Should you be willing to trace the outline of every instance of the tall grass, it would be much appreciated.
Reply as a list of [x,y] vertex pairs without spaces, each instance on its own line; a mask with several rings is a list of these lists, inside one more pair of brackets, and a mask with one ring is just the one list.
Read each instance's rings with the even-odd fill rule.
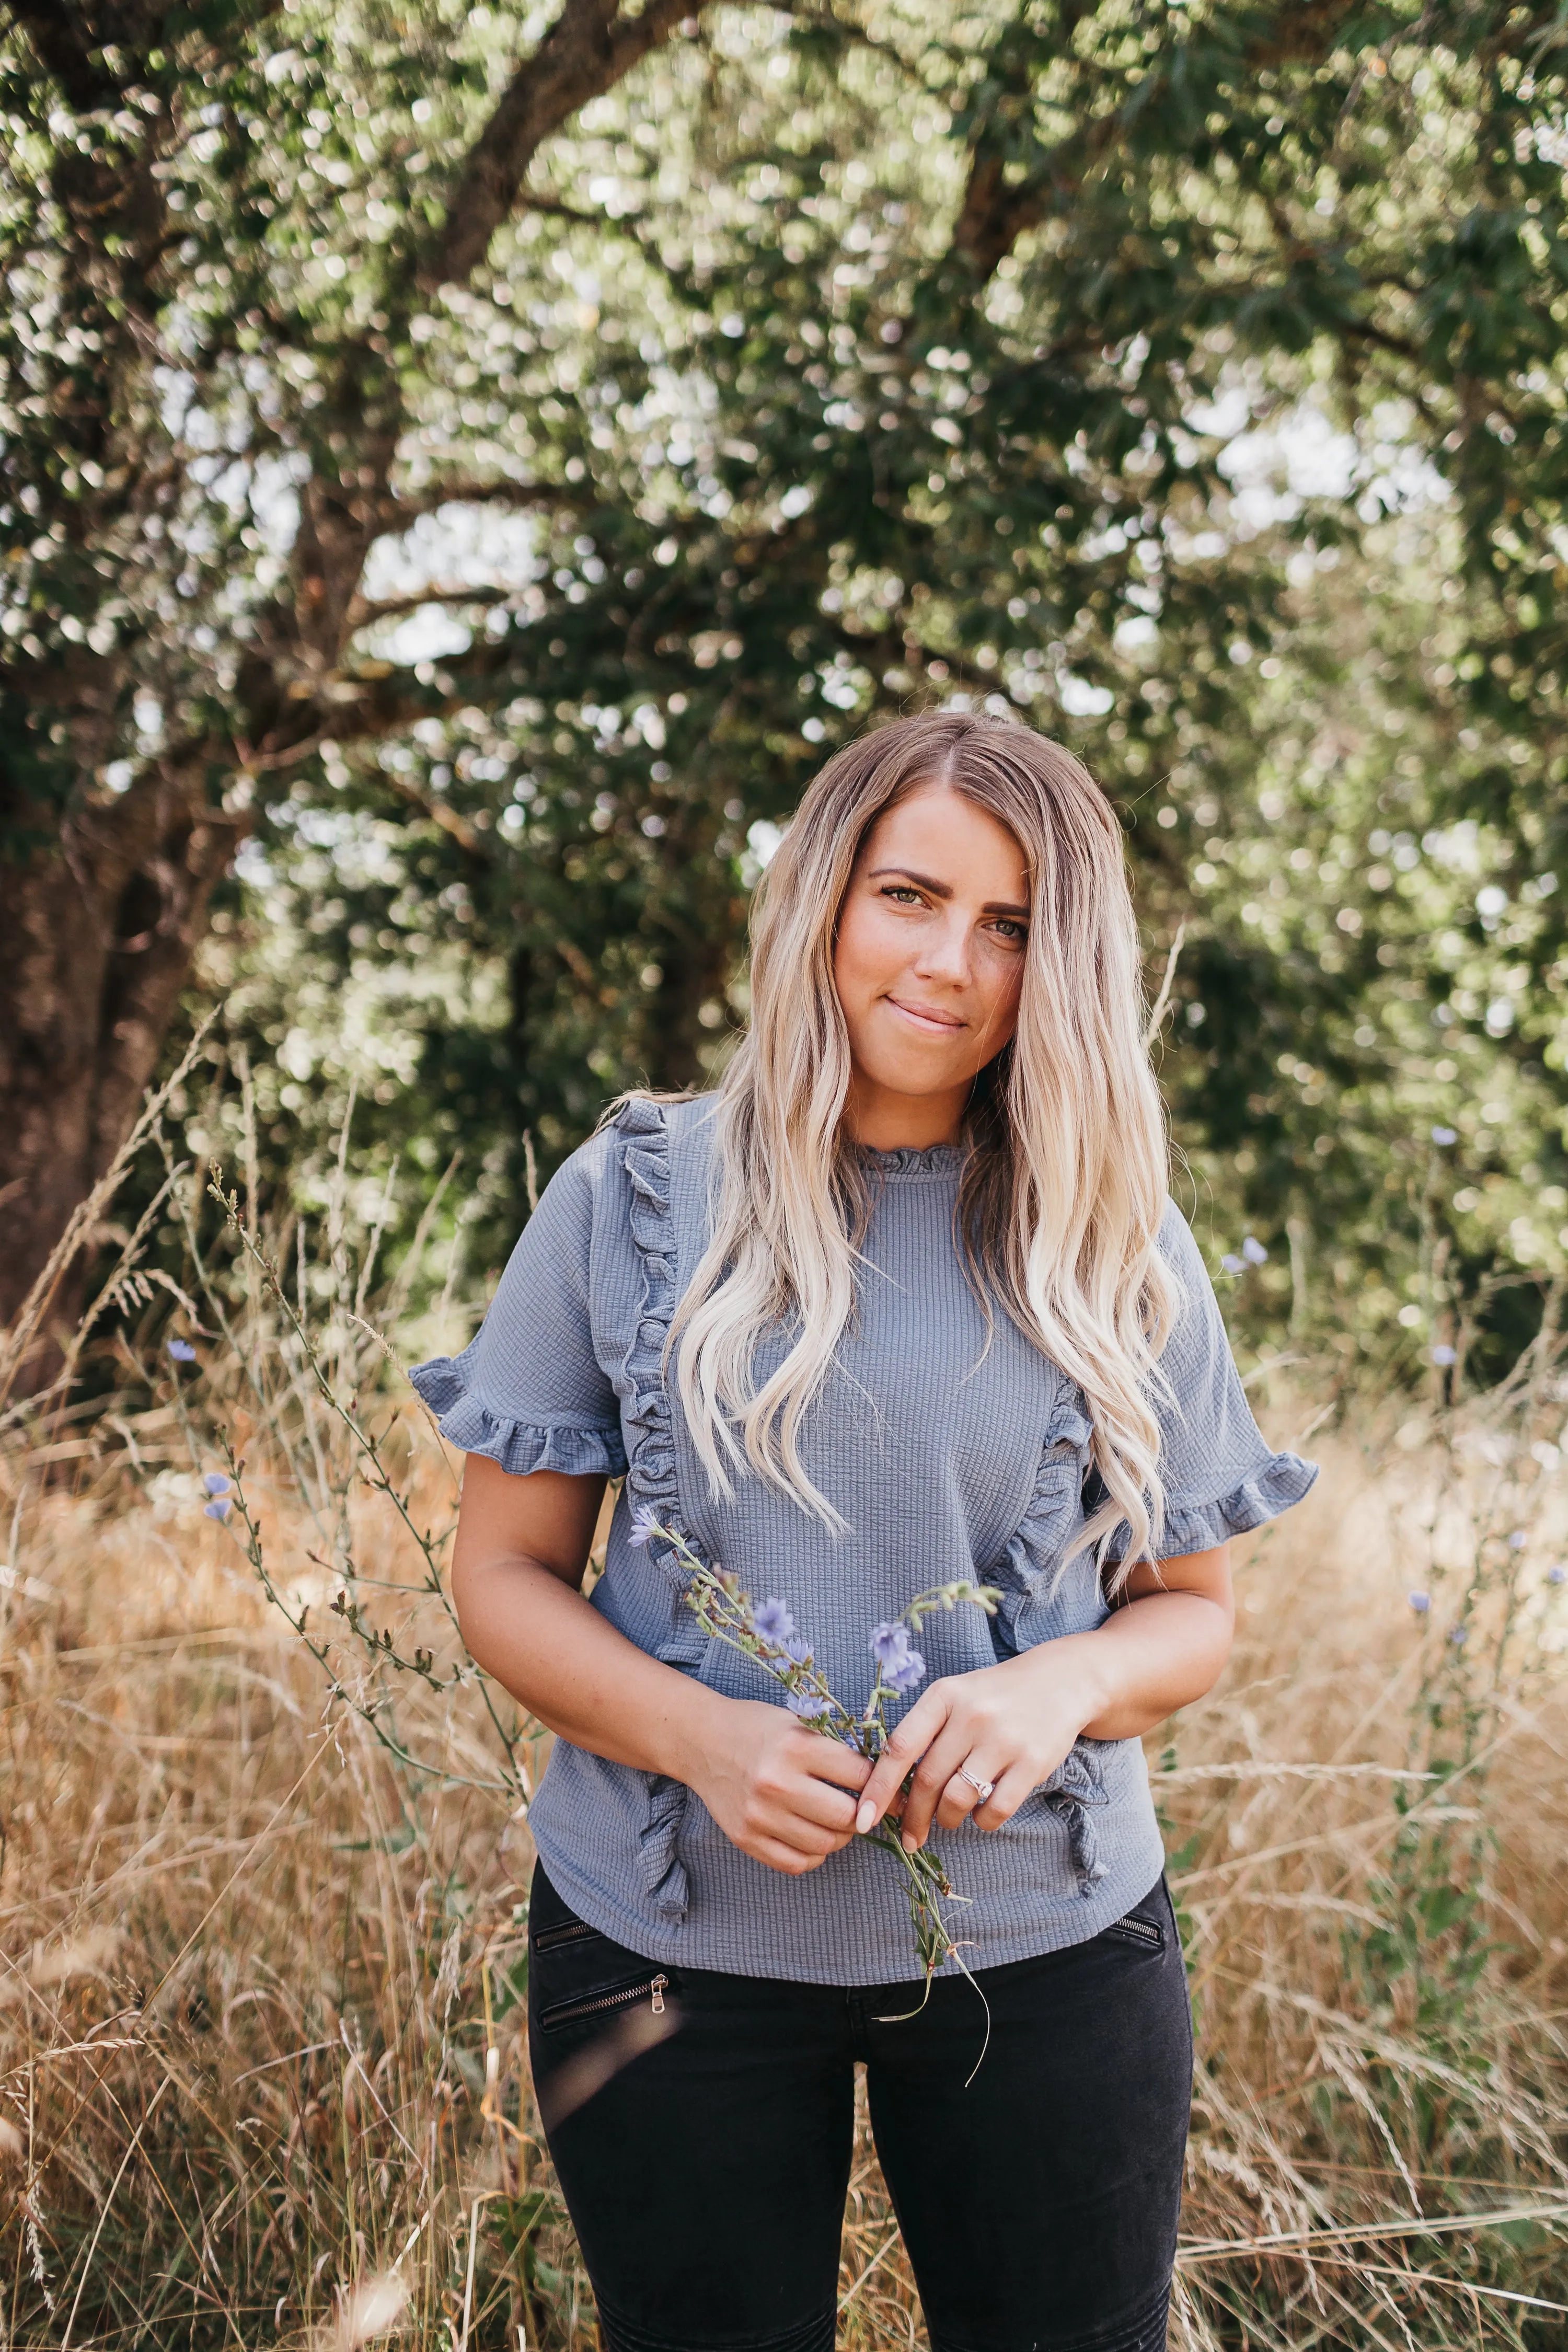
[[[524,2021],[528,1808],[548,1740],[465,1661],[443,1587],[458,1469],[396,1371],[403,1297],[374,1292],[374,1241],[350,1250],[343,1158],[320,1232],[256,1237],[247,1200],[182,1164],[154,1122],[168,1182],[144,1233],[128,1237],[90,1345],[120,1362],[120,1393],[80,1412],[67,1384],[0,1427],[5,1696],[0,1899],[0,2159],[7,2186],[3,2339],[13,2347],[350,2346],[386,2337],[450,2352],[580,2352],[596,2343],[592,2301],[531,2106]],[[1566,2340],[1568,2189],[1565,1590],[1551,1580],[1568,1531],[1560,1372],[1547,1339],[1503,1390],[1452,1411],[1343,1400],[1312,1443],[1326,1470],[1308,1505],[1238,1549],[1241,1634],[1221,1686],[1150,1744],[1194,1984],[1200,2057],[1173,2341],[1182,2347],[1543,2346]],[[859,2352],[924,2343],[912,2285],[863,2121],[844,2232],[840,2343]],[[1259,1407],[1284,1440],[1310,1416],[1279,1375]],[[142,1262],[163,1219],[184,1238],[180,1275]]]

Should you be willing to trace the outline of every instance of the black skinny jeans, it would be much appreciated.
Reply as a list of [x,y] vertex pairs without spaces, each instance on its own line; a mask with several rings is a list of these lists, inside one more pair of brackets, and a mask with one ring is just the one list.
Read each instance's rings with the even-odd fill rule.
[[1163,2352],[1191,2089],[1191,2024],[1184,1963],[1163,1880],[1122,1921],[1069,1949],[977,1972],[991,2014],[989,2048],[981,2000],[963,1978],[937,1979],[918,2015],[919,1983],[844,1989],[657,1966],[579,1922],[539,1869],[531,1904],[530,2027],[533,2070],[550,2147],[596,2295],[605,2352],[833,2352],[841,2227],[851,2160],[854,2063],[865,2063],[875,2140],[922,2300],[932,2352]]

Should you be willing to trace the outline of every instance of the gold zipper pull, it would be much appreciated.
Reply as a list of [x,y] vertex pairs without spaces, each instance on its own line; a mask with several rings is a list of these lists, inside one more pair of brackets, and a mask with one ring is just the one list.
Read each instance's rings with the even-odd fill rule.
[[653,2015],[662,2015],[665,2011],[664,1991],[668,1982],[668,1977],[662,1973],[656,1976],[652,1983],[651,1991],[652,1997],[651,2007]]

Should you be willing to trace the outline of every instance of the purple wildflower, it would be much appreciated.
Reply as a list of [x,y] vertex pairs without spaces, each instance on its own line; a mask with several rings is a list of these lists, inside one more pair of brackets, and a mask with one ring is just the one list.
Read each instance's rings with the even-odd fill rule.
[[779,1598],[767,1598],[756,1606],[752,1612],[752,1628],[757,1638],[781,1647],[786,1645],[795,1635],[795,1630],[793,1615],[786,1603]]
[[167,1352],[172,1359],[178,1362],[187,1363],[195,1361],[195,1349],[188,1340],[175,1338],[167,1342]]
[[1433,1345],[1429,1351],[1431,1360],[1435,1365],[1445,1368],[1453,1365],[1457,1360],[1457,1351],[1452,1346],[1445,1344]]
[[872,1655],[882,1667],[887,1668],[899,1666],[910,1654],[910,1635],[907,1628],[900,1621],[879,1622],[871,1633],[868,1645]]
[[631,1548],[645,1548],[660,1527],[657,1511],[647,1503],[640,1502],[634,1508],[627,1540]]
[[216,1472],[209,1472],[204,1475],[202,1483],[205,1492],[210,1496],[217,1496],[230,1493],[231,1482],[226,1475]]
[[780,1646],[788,1659],[800,1666],[811,1664],[812,1654],[809,1643],[798,1633],[792,1633],[782,1641]]
[[1258,1265],[1267,1262],[1268,1255],[1267,1248],[1253,1236],[1249,1234],[1244,1238],[1242,1244],[1242,1255],[1247,1263],[1253,1265]]
[[1438,1125],[1431,1129],[1431,1140],[1441,1148],[1446,1148],[1455,1143],[1458,1139],[1457,1131],[1448,1127]]
[[1233,1253],[1226,1253],[1221,1258],[1222,1270],[1230,1275],[1238,1275],[1246,1271],[1246,1260]]
[[823,1697],[807,1692],[791,1691],[785,1696],[785,1706],[797,1717],[808,1721],[818,1719],[828,1711],[828,1702]]
[[1407,1595],[1410,1607],[1418,1615],[1425,1615],[1429,1610],[1431,1605],[1429,1594],[1424,1591],[1413,1591]]
[[1568,1570],[1561,1565],[1555,1565],[1547,1571],[1547,1582],[1554,1586],[1559,1586],[1568,1580]]
[[1462,1624],[1457,1624],[1450,1630],[1448,1640],[1454,1646],[1461,1646],[1468,1641],[1468,1627]]
[[924,1677],[926,1671],[925,1660],[917,1651],[910,1650],[894,1665],[883,1667],[884,1680],[894,1692],[902,1694],[913,1689]]
[[205,1507],[204,1516],[225,1523],[232,1514],[233,1504],[226,1498],[220,1498],[210,1502]]

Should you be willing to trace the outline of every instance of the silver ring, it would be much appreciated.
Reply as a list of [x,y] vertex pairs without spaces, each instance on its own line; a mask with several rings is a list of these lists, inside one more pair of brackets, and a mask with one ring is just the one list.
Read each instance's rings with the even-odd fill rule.
[[994,1795],[994,1782],[977,1776],[962,1765],[958,1769],[957,1776],[966,1780],[976,1790],[979,1805],[984,1806]]

